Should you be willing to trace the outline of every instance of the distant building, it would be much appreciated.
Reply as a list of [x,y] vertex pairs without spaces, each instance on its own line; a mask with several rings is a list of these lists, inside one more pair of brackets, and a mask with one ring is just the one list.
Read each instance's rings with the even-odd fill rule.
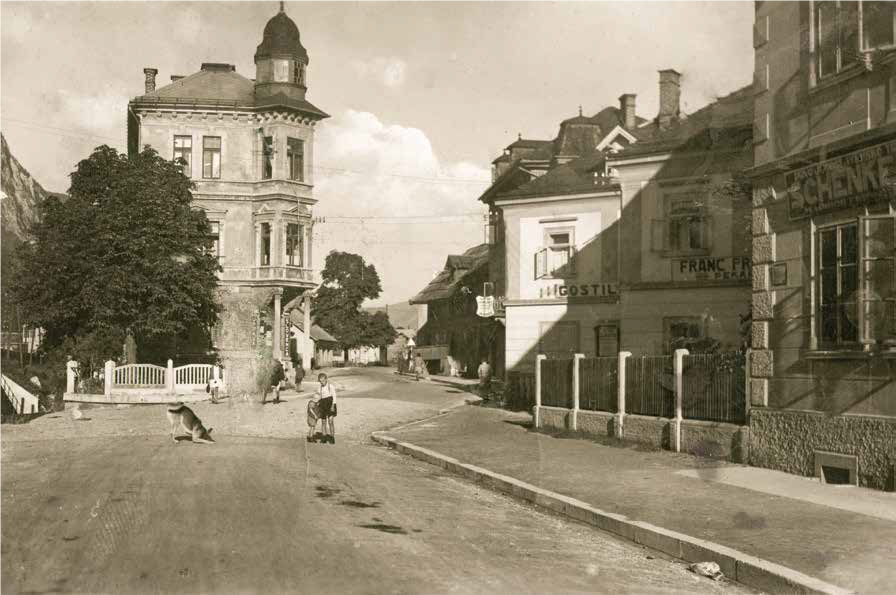
[[[315,124],[329,116],[306,100],[308,55],[300,40],[298,27],[282,10],[269,21],[255,55],[255,79],[245,78],[230,64],[203,63],[199,71],[187,76],[171,76],[171,83],[157,88],[155,68],[145,68],[145,93],[128,102],[128,152],[134,154],[148,144],[163,156],[180,161],[184,173],[195,182],[194,205],[204,211],[211,224],[215,247],[223,269],[220,280],[224,309],[219,327],[213,332],[213,343],[227,367],[230,386],[238,391],[255,389],[254,371],[258,355],[269,348],[275,356],[287,358],[287,337],[281,312],[281,301],[289,301],[316,286],[312,263],[313,147]],[[312,348],[309,340],[301,345],[305,366],[310,365]]]
[[752,464],[843,483],[893,490],[896,471],[896,73],[896,2],[756,2],[754,31],[755,79],[753,202],[753,263],[750,458]]
[[489,245],[483,244],[470,249],[460,255],[449,255],[442,271],[418,294],[410,300],[410,304],[426,304],[426,322],[416,334],[414,353],[421,353],[430,373],[450,374],[453,369],[462,374],[473,377],[482,358],[486,358],[494,367],[499,360],[501,347],[499,341],[501,324],[492,317],[481,317],[477,315],[477,296],[494,295],[488,278],[489,266]]

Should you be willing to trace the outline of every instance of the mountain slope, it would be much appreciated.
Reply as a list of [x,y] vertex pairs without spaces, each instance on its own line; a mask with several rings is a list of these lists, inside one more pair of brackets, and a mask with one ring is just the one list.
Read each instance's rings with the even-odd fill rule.
[[49,194],[12,155],[4,136],[0,132],[0,168],[0,187],[2,187],[2,201],[0,201],[0,226],[2,226],[2,240],[5,253],[7,247],[12,247],[27,238],[28,230],[36,220],[39,205]]

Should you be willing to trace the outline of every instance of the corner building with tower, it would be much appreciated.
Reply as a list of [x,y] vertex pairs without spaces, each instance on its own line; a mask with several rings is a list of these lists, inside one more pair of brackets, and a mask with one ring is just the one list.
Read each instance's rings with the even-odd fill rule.
[[255,55],[256,74],[253,80],[238,74],[232,64],[203,63],[199,71],[186,76],[172,75],[169,85],[157,86],[155,68],[145,68],[145,93],[128,102],[128,154],[135,154],[148,144],[164,157],[179,160],[185,174],[195,183],[194,208],[202,208],[211,224],[214,244],[221,266],[219,295],[223,310],[218,326],[212,331],[212,342],[227,372],[227,388],[233,394],[256,390],[255,374],[268,352],[288,365],[300,354],[304,368],[310,367],[313,347],[310,335],[310,292],[318,284],[312,269],[313,147],[315,125],[329,116],[306,100],[308,54],[301,42],[298,27],[285,13],[281,5],[280,12],[268,21]]

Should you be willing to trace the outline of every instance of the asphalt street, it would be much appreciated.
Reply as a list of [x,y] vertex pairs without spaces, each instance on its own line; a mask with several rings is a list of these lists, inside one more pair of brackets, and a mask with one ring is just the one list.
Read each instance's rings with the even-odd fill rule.
[[[370,443],[371,422],[381,427],[430,414],[462,397],[455,388],[398,378],[382,370],[348,371],[342,377],[336,445],[305,443],[304,400],[293,395],[277,406],[196,406],[198,415],[222,419],[216,445],[170,442],[162,406],[89,409],[89,421],[76,424],[63,414],[2,433],[2,588],[4,593],[550,593],[573,592],[628,593],[751,593],[739,584],[714,582],[689,572],[683,564],[610,535],[525,505],[429,466]],[[265,423],[255,428],[245,419],[287,419],[264,437]],[[239,416],[242,422],[227,424],[226,417]]]

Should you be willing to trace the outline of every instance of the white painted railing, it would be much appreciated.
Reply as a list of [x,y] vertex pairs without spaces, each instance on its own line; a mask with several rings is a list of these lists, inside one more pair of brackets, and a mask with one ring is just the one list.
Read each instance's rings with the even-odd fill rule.
[[210,364],[190,364],[174,368],[175,380],[175,386],[181,386],[203,387],[213,378],[214,366]]
[[15,411],[20,414],[32,414],[39,412],[39,402],[37,397],[22,387],[17,383],[5,375],[1,375],[0,382],[2,382],[2,390],[11,400]]
[[115,367],[113,385],[115,387],[162,387],[166,386],[166,368],[151,364],[129,364],[121,366]]

